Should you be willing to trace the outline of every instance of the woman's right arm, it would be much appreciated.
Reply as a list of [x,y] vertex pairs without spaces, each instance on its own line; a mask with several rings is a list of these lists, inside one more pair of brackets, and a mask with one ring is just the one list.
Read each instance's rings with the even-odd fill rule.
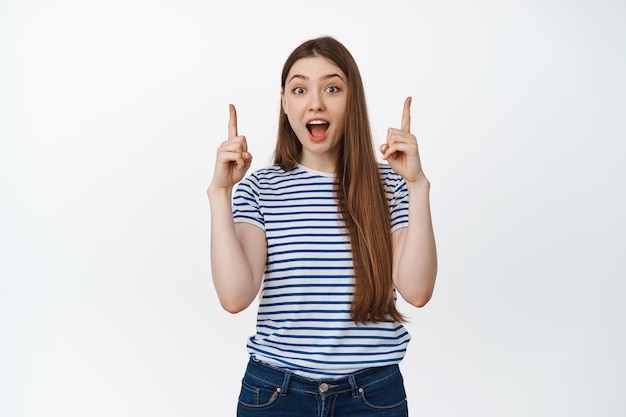
[[232,193],[234,185],[241,180],[250,166],[252,158],[248,151],[245,137],[237,135],[237,119],[235,107],[230,104],[229,139],[222,143],[218,149],[214,177],[207,191],[211,208],[211,263],[213,280],[222,308],[234,314],[247,308],[257,295],[262,281],[267,255],[267,245],[264,231],[254,225],[243,223],[234,223],[232,212]]
[[211,207],[211,261],[213,281],[222,307],[230,313],[237,313],[248,307],[257,295],[261,284],[265,266],[267,253],[267,245],[264,231],[258,227],[247,223],[234,223],[232,213],[231,194],[219,191],[213,191],[209,188],[209,196]]

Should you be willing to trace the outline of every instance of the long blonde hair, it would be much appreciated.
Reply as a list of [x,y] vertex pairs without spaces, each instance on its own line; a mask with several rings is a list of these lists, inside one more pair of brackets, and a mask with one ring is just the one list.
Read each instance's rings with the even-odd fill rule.
[[[351,309],[351,317],[357,323],[373,322],[389,320],[404,321],[403,317],[396,308],[393,291],[391,229],[390,212],[376,160],[362,80],[356,62],[345,46],[331,37],[320,37],[303,43],[295,49],[287,59],[282,69],[281,86],[284,91],[287,76],[294,63],[302,58],[313,57],[324,57],[339,67],[347,77],[347,102],[344,131],[337,166],[335,190],[341,216],[349,233],[355,277],[355,289]],[[302,147],[290,125],[286,114],[281,105],[277,143],[273,161],[286,171],[292,170],[298,162]]]

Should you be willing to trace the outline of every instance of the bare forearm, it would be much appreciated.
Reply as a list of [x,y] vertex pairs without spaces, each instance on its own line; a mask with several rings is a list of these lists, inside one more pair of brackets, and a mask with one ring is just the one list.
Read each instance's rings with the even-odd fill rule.
[[211,262],[213,282],[221,304],[227,311],[235,313],[244,309],[252,302],[258,291],[258,287],[255,283],[252,269],[243,249],[236,231],[232,215],[231,198],[231,190],[213,190],[209,189],[208,193],[211,207]]
[[431,217],[429,196],[430,188],[429,182],[425,179],[407,184],[409,193],[409,222],[401,245],[395,280],[396,286],[405,300],[418,307],[425,305],[431,298],[434,288],[437,271],[437,258],[435,241]]

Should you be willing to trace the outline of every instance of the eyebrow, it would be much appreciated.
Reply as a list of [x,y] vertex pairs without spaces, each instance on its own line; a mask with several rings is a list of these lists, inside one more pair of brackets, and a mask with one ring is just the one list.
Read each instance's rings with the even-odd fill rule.
[[[337,77],[343,81],[345,82],[345,81],[342,76],[336,73],[333,73],[320,77],[320,80],[327,80],[332,78]],[[287,81],[290,82],[295,78],[306,80],[310,80],[308,76],[297,74],[295,74]]]

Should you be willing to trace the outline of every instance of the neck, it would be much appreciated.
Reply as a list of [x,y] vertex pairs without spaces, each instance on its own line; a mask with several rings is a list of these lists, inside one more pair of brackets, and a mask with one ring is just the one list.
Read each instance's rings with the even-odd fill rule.
[[327,173],[334,174],[336,173],[337,161],[336,159],[324,158],[317,158],[305,157],[301,156],[298,163],[303,166],[314,170]]

